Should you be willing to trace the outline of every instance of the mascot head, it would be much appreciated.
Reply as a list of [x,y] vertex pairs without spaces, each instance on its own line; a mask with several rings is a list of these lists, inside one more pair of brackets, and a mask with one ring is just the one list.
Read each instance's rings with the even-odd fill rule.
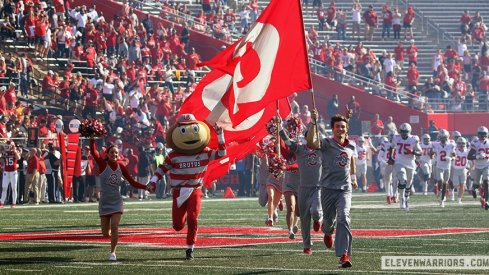
[[178,119],[176,124],[169,129],[167,133],[166,140],[169,147],[178,152],[184,154],[195,154],[201,152],[208,144],[210,140],[211,135],[209,127],[203,122],[197,120],[193,114],[182,114]]

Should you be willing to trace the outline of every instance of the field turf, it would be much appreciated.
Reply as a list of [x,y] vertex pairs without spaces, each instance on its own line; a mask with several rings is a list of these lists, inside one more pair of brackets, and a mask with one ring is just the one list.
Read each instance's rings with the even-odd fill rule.
[[[20,206],[15,209],[5,208],[0,211],[0,258],[0,274],[200,274],[333,274],[345,272],[336,267],[338,259],[332,250],[327,250],[322,242],[322,234],[313,234],[314,245],[312,255],[304,255],[300,233],[294,241],[286,240],[285,212],[280,212],[279,223],[272,229],[265,227],[266,209],[259,206],[256,198],[220,199],[205,199],[199,221],[201,231],[195,252],[195,261],[184,261],[185,252],[182,246],[184,235],[171,230],[171,200],[155,200],[148,201],[127,200],[125,206],[126,211],[121,222],[121,238],[130,236],[132,241],[119,244],[116,263],[107,262],[107,258],[110,247],[109,240],[100,240],[97,204],[91,203],[55,205]],[[428,270],[424,271],[406,270],[381,270],[381,256],[489,255],[489,211],[482,210],[478,201],[467,197],[462,205],[448,202],[445,208],[439,208],[434,196],[414,195],[411,200],[412,209],[409,213],[401,210],[398,205],[386,205],[384,194],[363,194],[355,193],[353,197],[352,224],[354,230],[352,266],[347,272],[359,274],[442,274],[450,273],[477,274],[487,273],[489,270]],[[392,237],[390,233],[395,232],[406,235],[409,229],[437,229],[442,228],[483,228],[485,233],[462,233]],[[138,242],[138,235],[147,233],[161,234],[175,246]],[[14,233],[33,232],[21,236],[42,232],[46,239],[26,240],[12,240],[5,233]],[[234,246],[226,245],[225,240],[231,238],[251,240],[249,244]],[[65,241],[49,239],[63,231],[69,235],[73,233],[75,237]],[[199,247],[199,242],[210,243],[212,247]],[[258,228],[240,231],[242,227]],[[223,227],[210,233],[204,231]],[[74,230],[83,230],[81,235]]]

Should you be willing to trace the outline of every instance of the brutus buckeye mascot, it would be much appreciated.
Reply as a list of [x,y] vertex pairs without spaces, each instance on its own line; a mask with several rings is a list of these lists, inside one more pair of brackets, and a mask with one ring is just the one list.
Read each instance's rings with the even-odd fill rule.
[[201,187],[202,187],[205,173],[209,162],[226,155],[224,136],[222,128],[217,125],[214,127],[218,138],[218,150],[212,150],[207,146],[210,140],[211,134],[209,127],[204,123],[196,120],[193,114],[183,114],[177,119],[177,124],[170,128],[165,139],[168,145],[172,150],[165,159],[164,163],[159,165],[150,181],[151,184],[161,179],[165,173],[169,173],[173,194],[172,216],[173,228],[177,231],[182,230],[187,219],[188,229],[186,241],[187,245],[186,256],[187,261],[193,259],[193,251],[197,236],[198,227],[197,222],[201,207],[201,202],[203,195]]

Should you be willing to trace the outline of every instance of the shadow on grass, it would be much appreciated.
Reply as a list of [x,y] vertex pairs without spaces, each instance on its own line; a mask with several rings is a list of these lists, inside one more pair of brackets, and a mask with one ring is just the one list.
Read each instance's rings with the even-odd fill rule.
[[51,264],[54,262],[64,262],[68,263],[72,261],[73,259],[74,258],[64,257],[56,257],[52,256],[54,257],[27,257],[11,259],[1,259],[0,262],[0,266],[11,265],[16,265],[35,264]]
[[35,252],[39,253],[46,252],[63,252],[67,251],[86,250],[97,248],[96,246],[86,246],[74,245],[58,246],[41,245],[37,246],[32,246],[14,247],[0,248],[0,254],[7,253],[26,253]]

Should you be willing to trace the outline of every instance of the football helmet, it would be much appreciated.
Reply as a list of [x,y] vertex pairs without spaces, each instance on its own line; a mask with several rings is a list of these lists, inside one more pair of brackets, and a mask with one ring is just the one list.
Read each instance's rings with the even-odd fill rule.
[[459,144],[463,144],[465,146],[467,142],[467,140],[463,137],[461,136],[457,138],[456,143]]
[[480,126],[477,130],[479,139],[482,140],[483,140],[488,137],[488,132],[489,132],[487,127],[483,126]]
[[452,134],[453,140],[457,141],[459,137],[460,137],[462,136],[460,132],[458,131],[453,131]]
[[423,143],[427,145],[431,140],[431,136],[430,138],[429,134],[424,134],[422,137]]
[[450,135],[448,131],[444,129],[441,129],[438,134],[438,140],[442,142],[444,142],[448,141]]
[[408,123],[404,123],[400,125],[400,131],[401,137],[405,139],[406,138],[408,137],[411,132],[412,129],[410,124]]

